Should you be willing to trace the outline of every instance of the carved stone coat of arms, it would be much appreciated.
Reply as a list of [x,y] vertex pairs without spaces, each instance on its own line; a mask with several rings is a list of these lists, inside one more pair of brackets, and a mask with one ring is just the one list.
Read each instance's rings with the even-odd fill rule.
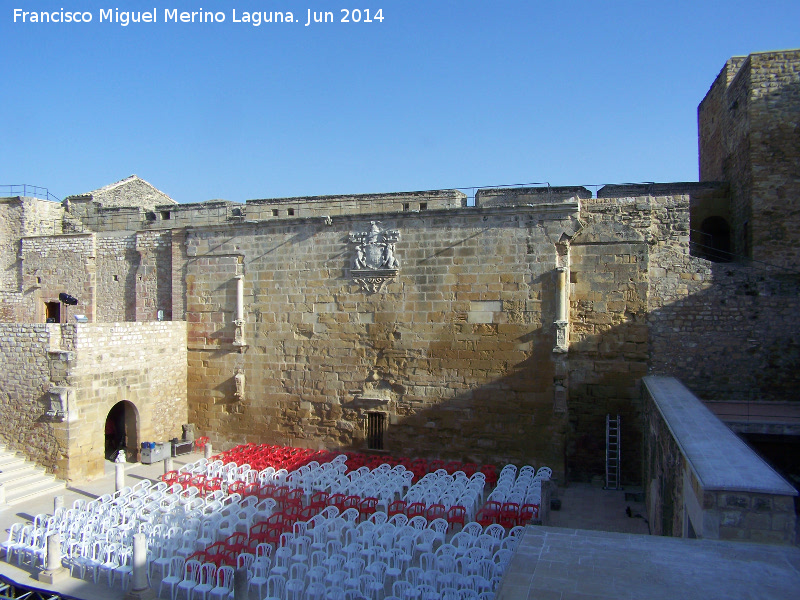
[[371,293],[382,291],[387,283],[398,275],[400,265],[396,252],[395,245],[400,236],[399,230],[383,230],[379,227],[378,222],[372,221],[367,231],[350,234],[350,242],[355,244],[351,268],[351,275],[364,291]]

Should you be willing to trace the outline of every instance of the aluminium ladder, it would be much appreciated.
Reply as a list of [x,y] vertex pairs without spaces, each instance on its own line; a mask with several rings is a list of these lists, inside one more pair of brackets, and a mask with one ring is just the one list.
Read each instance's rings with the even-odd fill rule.
[[621,419],[619,415],[614,418],[607,414],[606,419],[606,478],[605,489],[612,489],[617,490],[621,489],[620,482],[620,429]]

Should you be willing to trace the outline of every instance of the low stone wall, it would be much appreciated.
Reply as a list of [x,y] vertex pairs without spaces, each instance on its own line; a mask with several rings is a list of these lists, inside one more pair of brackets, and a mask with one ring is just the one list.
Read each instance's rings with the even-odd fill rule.
[[674,378],[648,376],[643,379],[645,447],[644,477],[648,515],[653,534],[670,536],[790,544],[794,544],[795,528],[794,497],[798,492],[779,475],[702,404],[690,391]]

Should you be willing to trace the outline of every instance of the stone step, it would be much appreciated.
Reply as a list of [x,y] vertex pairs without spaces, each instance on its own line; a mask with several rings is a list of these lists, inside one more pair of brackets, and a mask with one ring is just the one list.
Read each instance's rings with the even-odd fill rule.
[[52,478],[49,480],[41,478],[37,481],[29,484],[20,488],[15,488],[6,492],[6,505],[14,505],[22,503],[45,494],[52,494],[66,489],[66,483],[62,481]]
[[0,444],[0,482],[3,486],[7,505],[18,504],[44,494],[53,493],[66,489],[66,483],[46,473],[44,469],[27,460],[19,454],[9,450],[4,446]]
[[35,475],[37,472],[35,467],[29,463],[24,463],[20,465],[16,465],[11,469],[0,467],[0,483],[7,485],[5,486],[11,485],[18,480],[30,475]]
[[21,465],[26,463],[25,459],[16,455],[5,452],[5,453],[0,454],[0,470],[6,470],[14,468],[17,465]]

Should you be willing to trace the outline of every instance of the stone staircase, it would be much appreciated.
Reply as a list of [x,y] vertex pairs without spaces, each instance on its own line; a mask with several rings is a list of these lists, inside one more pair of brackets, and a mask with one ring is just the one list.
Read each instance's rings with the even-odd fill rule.
[[44,494],[53,493],[66,489],[66,483],[45,472],[45,470],[17,454],[0,445],[0,482],[3,486],[5,493],[5,505],[15,505]]

